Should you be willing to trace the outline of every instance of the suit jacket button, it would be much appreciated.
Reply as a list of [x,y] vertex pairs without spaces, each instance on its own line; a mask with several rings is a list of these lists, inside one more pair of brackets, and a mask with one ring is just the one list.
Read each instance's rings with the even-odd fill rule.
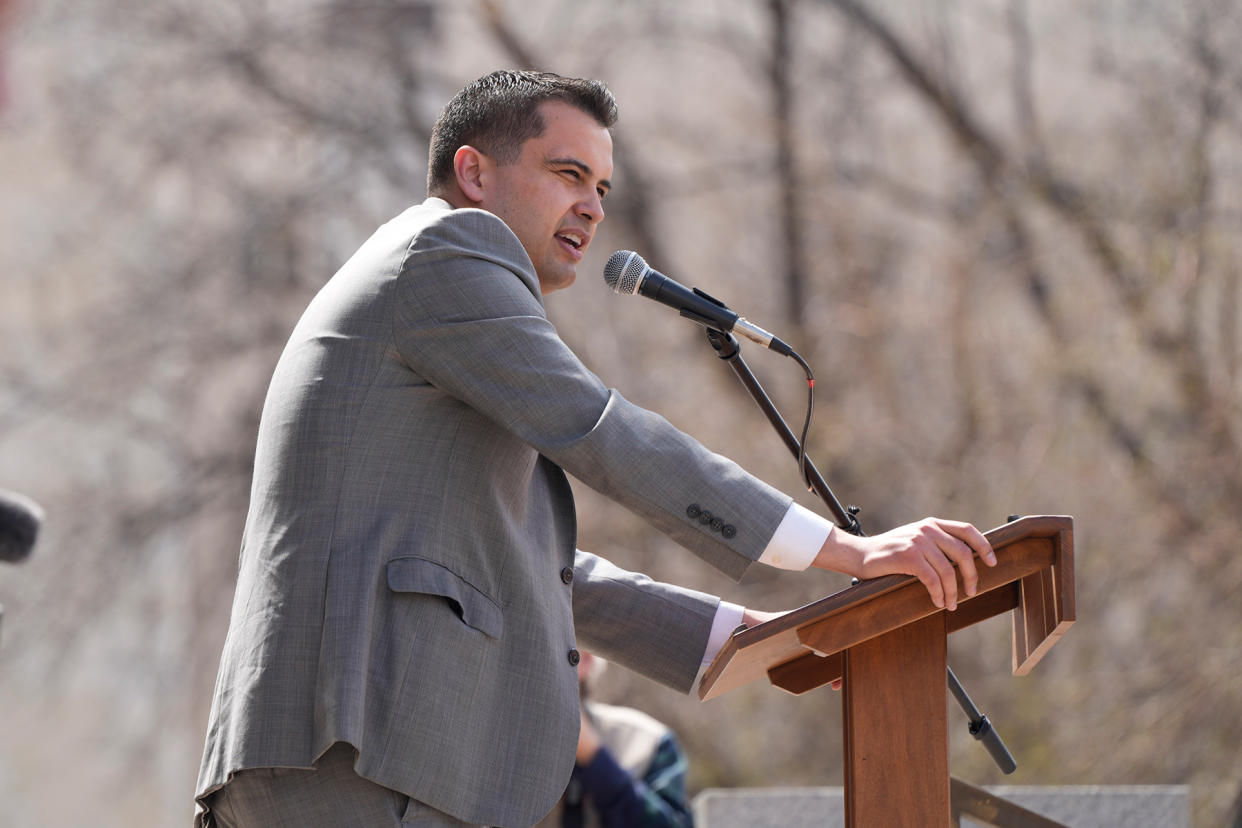
[[713,518],[710,524],[711,529],[718,532],[722,530],[724,523],[722,519],[717,516]]
[[570,665],[576,667],[580,661],[580,653],[575,648],[568,651],[568,660]]
[[737,532],[736,527],[730,524],[725,524],[721,529],[721,533],[724,538],[731,539],[736,536]]
[[703,525],[707,525],[711,523],[713,516],[711,512],[704,509],[698,517],[698,521]]
[[691,519],[697,519],[702,511],[698,504],[692,504],[687,507],[686,512],[687,516]]
[[573,568],[566,566],[560,572],[560,578],[565,584],[569,584],[573,581],[574,575]]

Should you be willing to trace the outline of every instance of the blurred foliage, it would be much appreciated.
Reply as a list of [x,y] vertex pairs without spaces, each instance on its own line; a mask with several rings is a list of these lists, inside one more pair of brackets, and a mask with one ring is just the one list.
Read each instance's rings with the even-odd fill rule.
[[[1241,455],[1242,13],[1234,2],[958,0],[919,4],[854,0],[625,0],[613,3],[295,0],[21,1],[4,9],[5,109],[0,110],[0,485],[32,495],[49,511],[41,546],[27,564],[0,572],[5,614],[0,661],[0,821],[14,825],[69,824],[89,807],[99,825],[165,825],[188,819],[206,712],[227,617],[262,395],[283,341],[309,298],[374,227],[424,195],[426,138],[440,106],[464,83],[498,66],[529,66],[608,80],[620,100],[614,197],[576,288],[548,300],[561,334],[606,381],[814,508],[786,452],[693,324],[609,294],[597,275],[612,249],[635,248],[660,269],[725,299],[802,351],[818,376],[811,454],[842,502],[860,504],[870,532],[935,513],[994,527],[1010,513],[1075,515],[1079,622],[1030,677],[1009,676],[1008,625],[998,619],[954,636],[952,664],[1019,760],[1017,774],[1002,778],[950,710],[953,773],[979,784],[1191,784],[1197,825],[1221,824],[1242,782],[1242,626],[1239,622]],[[841,784],[839,703],[828,689],[798,699],[758,684],[704,705],[614,668],[604,698],[635,704],[674,724],[691,755],[691,787]],[[734,585],[598,495],[579,487],[580,544],[631,568],[765,609],[793,608],[844,586],[843,577],[758,570]],[[748,351],[749,362],[792,421],[800,422],[805,386],[795,365]]]

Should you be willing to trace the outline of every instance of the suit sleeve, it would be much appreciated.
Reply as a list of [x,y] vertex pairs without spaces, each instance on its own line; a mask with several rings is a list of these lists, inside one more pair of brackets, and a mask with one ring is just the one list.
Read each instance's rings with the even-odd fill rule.
[[655,581],[645,575],[625,570],[600,557],[578,550],[575,558],[573,600],[575,631],[580,645],[613,663],[626,667],[683,693],[689,693],[698,672],[720,599],[714,596],[670,584]]
[[417,375],[508,429],[583,482],[623,504],[724,573],[738,579],[760,555],[788,508],[792,499],[752,477],[730,460],[708,450],[654,413],[633,405],[609,389],[568,350],[546,317],[536,279],[521,244],[498,218],[479,210],[454,210],[416,237],[406,254],[396,293],[393,339],[402,358]]

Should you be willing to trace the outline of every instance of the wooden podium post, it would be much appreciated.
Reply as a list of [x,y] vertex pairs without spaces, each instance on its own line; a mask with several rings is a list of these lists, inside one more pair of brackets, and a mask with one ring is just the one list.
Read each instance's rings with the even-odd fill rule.
[[763,624],[736,632],[708,667],[698,693],[708,700],[764,675],[775,685],[798,695],[843,677],[846,826],[855,828],[950,825],[950,809],[946,696],[948,634],[1006,611],[1013,611],[1013,673],[1024,676],[1074,622],[1072,518],[1059,516],[1023,517],[986,533],[999,559],[995,567],[980,566],[977,595],[961,600],[953,613],[936,608],[923,585],[914,576],[888,576],[865,581]]

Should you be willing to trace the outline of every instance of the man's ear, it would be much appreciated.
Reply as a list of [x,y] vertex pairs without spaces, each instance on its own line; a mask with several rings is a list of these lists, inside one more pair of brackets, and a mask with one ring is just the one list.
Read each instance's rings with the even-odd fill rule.
[[472,146],[464,145],[458,148],[454,156],[454,168],[457,185],[464,196],[474,203],[481,203],[485,198],[484,184],[492,163],[490,158]]

